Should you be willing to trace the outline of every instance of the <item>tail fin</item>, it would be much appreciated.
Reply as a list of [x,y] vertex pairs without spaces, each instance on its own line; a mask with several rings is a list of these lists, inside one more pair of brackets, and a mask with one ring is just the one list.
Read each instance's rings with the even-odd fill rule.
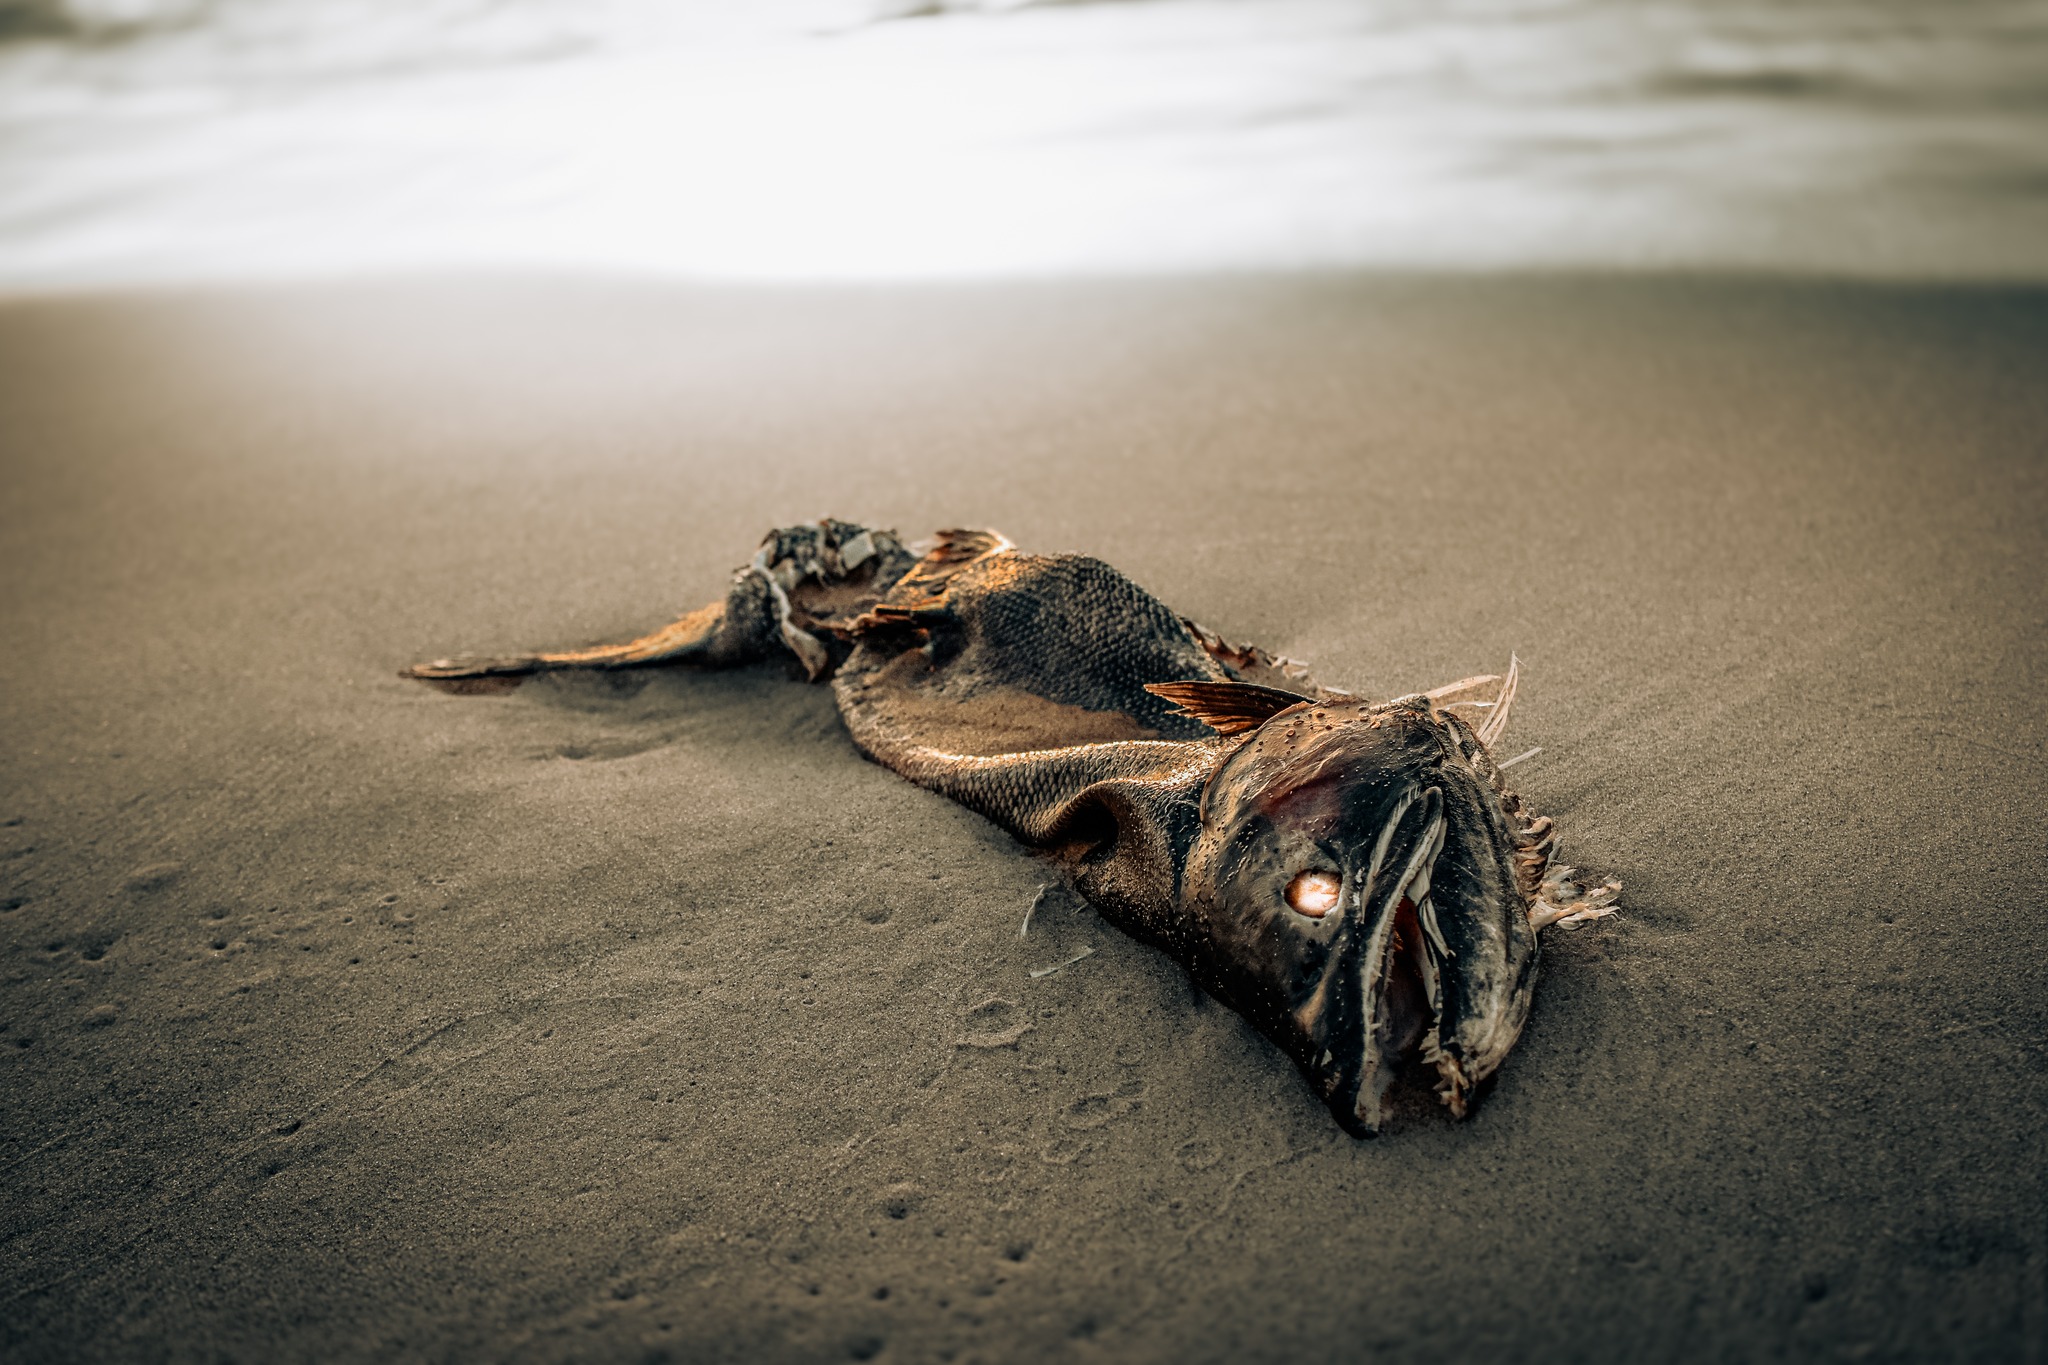
[[625,642],[574,650],[515,656],[441,659],[403,669],[403,676],[432,681],[522,676],[545,671],[572,669],[611,669],[662,664],[698,663],[716,667],[749,661],[736,656],[739,642],[726,638],[727,603],[710,603],[653,633]]

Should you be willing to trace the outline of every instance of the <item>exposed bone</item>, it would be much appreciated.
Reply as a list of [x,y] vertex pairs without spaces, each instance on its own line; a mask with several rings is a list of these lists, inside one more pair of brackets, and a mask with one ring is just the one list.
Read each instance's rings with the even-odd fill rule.
[[1049,883],[1041,885],[1027,908],[1019,933],[1019,938],[1023,940],[1027,935],[1033,915],[1051,888]]
[[773,601],[781,638],[803,664],[810,679],[815,680],[830,667],[830,656],[824,645],[815,637],[794,624],[787,588],[800,580],[792,561],[768,562],[772,546],[765,546],[755,556],[750,569],[762,577],[768,587]]
[[1078,962],[1094,954],[1096,950],[1091,944],[1073,957],[1047,967],[1031,970],[1028,974],[1031,979],[1039,979],[1057,973],[1064,967]]
[[1481,730],[1473,726],[1472,721],[1457,711],[1439,708],[1436,713],[1455,737],[1456,750],[1488,784],[1501,800],[1504,807],[1511,816],[1520,808],[1519,798],[1508,786],[1481,735]]
[[[1442,991],[1436,956],[1424,950],[1415,956],[1422,977],[1426,996],[1432,1016],[1432,1034],[1441,1027]],[[1440,954],[1446,957],[1452,956],[1444,943],[1437,925],[1433,903],[1426,897],[1416,902],[1417,916],[1427,936]]]
[[1437,920],[1433,902],[1426,894],[1416,902],[1417,915],[1425,933],[1439,955],[1446,959],[1454,958],[1456,954],[1449,948]]
[[[1427,833],[1412,854],[1392,894],[1396,904],[1403,897],[1418,905],[1427,895],[1429,887],[1429,871],[1442,850],[1447,835],[1447,820],[1440,813],[1433,821]],[[1392,934],[1388,933],[1386,942],[1379,950],[1378,973],[1383,982],[1392,967]],[[1383,1001],[1376,997],[1375,1012]],[[1397,814],[1396,821],[1389,821],[1389,830],[1398,819]],[[1390,914],[1386,922],[1392,923]]]
[[1539,930],[1553,924],[1572,926],[1612,915],[1618,910],[1615,901],[1621,889],[1621,881],[1611,877],[1598,886],[1588,889],[1572,879],[1576,869],[1559,865],[1552,868],[1545,878],[1541,891],[1531,904],[1530,919],[1533,927]]
[[841,570],[850,573],[864,563],[876,553],[872,532],[863,531],[838,549]]
[[1526,808],[1520,796],[1507,786],[1501,770],[1541,753],[1540,746],[1497,764],[1488,750],[1502,735],[1519,685],[1519,658],[1511,655],[1511,666],[1491,715],[1476,733],[1483,745],[1477,753],[1467,753],[1475,768],[1488,780],[1516,828],[1514,866],[1516,886],[1528,903],[1532,925],[1539,929],[1558,922],[1571,926],[1614,913],[1612,902],[1620,885],[1618,880],[1590,894],[1562,881],[1572,870],[1553,866],[1558,834],[1553,821]]
[[1427,844],[1427,855],[1404,888],[1404,893],[1416,908],[1417,917],[1425,933],[1439,954],[1446,958],[1455,956],[1448,947],[1436,919],[1433,903],[1430,899],[1432,873],[1437,859],[1441,856],[1447,835],[1448,821],[1438,818]]
[[1480,701],[1479,694],[1485,689],[1496,687],[1502,680],[1500,675],[1474,675],[1430,690],[1423,694],[1440,707],[1447,708],[1460,705],[1475,705],[1492,706],[1491,701]]
[[1478,736],[1489,752],[1504,734],[1517,692],[1519,676],[1519,656],[1511,655],[1511,664],[1496,701],[1495,709],[1478,731]]

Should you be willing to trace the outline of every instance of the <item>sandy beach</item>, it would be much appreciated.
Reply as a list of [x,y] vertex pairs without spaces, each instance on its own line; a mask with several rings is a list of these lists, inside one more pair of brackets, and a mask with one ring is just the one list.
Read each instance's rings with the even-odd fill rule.
[[[1315,276],[1157,282],[753,289],[521,278],[94,294],[0,301],[0,1008],[0,1350],[9,1360],[1026,1361],[2042,1360],[2048,1335],[2048,717],[2048,292],[1709,278]],[[418,659],[626,638],[715,597],[766,529],[828,513],[901,530],[994,526],[1028,549],[1091,552],[1221,633],[1313,661],[1324,680],[1383,697],[1524,661],[1519,786],[1563,825],[1566,859],[1624,879],[1619,918],[1549,935],[1533,1021],[1488,1099],[1462,1124],[1415,1097],[1375,1142],[1342,1134],[1276,1049],[1058,888],[1018,932],[1049,872],[993,826],[860,758],[824,690],[779,669],[539,679],[503,696],[448,696],[397,675]]]

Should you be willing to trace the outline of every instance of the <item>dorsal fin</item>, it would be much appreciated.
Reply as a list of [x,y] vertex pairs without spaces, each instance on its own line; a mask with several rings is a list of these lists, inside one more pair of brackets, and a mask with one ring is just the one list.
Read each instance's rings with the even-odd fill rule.
[[1251,684],[1235,682],[1188,681],[1145,685],[1145,690],[1174,703],[1179,714],[1190,716],[1225,736],[1254,729],[1279,712],[1312,699],[1287,691]]

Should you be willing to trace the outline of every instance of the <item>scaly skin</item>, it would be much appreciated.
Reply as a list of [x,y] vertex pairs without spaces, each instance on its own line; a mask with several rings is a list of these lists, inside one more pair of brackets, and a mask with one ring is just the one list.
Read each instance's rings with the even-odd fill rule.
[[[730,667],[791,652],[815,680],[830,676],[840,711],[859,749],[907,779],[974,809],[1056,860],[1077,889],[1116,925],[1168,953],[1287,1052],[1342,1125],[1361,1136],[1376,1131],[1395,1067],[1418,1058],[1435,1068],[1439,1093],[1456,1114],[1507,1055],[1528,1015],[1542,924],[1609,914],[1618,882],[1595,887],[1552,860],[1556,832],[1508,789],[1491,755],[1515,681],[1502,685],[1495,719],[1475,730],[1465,717],[1497,706],[1471,698],[1502,681],[1486,677],[1377,705],[1310,682],[1300,665],[1224,641],[1176,615],[1108,565],[1089,557],[1024,555],[991,531],[945,531],[919,556],[889,533],[833,520],[771,532],[723,601],[626,645],[495,659],[443,660],[407,672],[442,684],[565,668]],[[1301,892],[1304,878],[1320,878],[1322,900]]]

